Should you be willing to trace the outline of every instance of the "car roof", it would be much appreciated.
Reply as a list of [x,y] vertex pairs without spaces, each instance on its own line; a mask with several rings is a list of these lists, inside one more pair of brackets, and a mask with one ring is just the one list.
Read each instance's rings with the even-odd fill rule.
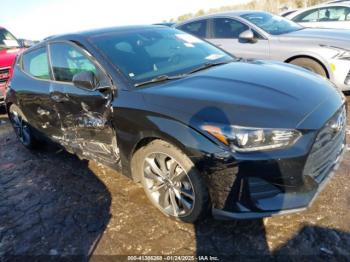
[[350,5],[350,1],[348,2],[341,2],[337,3],[321,4],[314,7],[325,7],[340,6],[349,7]]
[[306,8],[300,9],[300,11],[310,10],[313,9],[319,8],[336,7],[350,7],[350,1],[349,3],[346,2],[342,3],[337,3],[323,4],[325,3],[317,5],[308,7]]
[[101,35],[106,35],[110,34],[127,32],[132,31],[138,31],[150,29],[161,28],[170,28],[162,25],[135,25],[131,26],[121,26],[105,28],[101,28],[88,30],[84,31],[80,31],[73,33],[69,33],[57,35],[50,36],[44,39],[47,41],[50,40],[50,41],[58,39],[66,39],[72,37],[81,37],[86,38]]
[[260,13],[268,13],[268,12],[257,10],[236,10],[238,11],[234,11],[222,12],[214,13],[202,16],[192,18],[187,20],[183,22],[178,23],[176,26],[177,26],[188,23],[189,22],[203,19],[215,17],[239,17],[243,15],[249,14]]
[[333,4],[346,3],[350,3],[350,0],[332,0],[334,1],[329,1],[323,4]]

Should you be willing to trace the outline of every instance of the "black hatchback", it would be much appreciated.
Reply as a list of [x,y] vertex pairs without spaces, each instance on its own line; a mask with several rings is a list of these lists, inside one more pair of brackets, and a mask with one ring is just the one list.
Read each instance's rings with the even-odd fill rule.
[[141,182],[150,201],[166,215],[187,222],[193,222],[212,213],[215,217],[238,219],[255,218],[303,210],[309,205],[337,167],[345,147],[345,130],[346,114],[344,97],[329,81],[301,68],[276,62],[258,61],[243,61],[232,56],[200,39],[175,29],[161,26],[138,26],[105,29],[51,37],[24,52],[16,61],[13,77],[6,94],[6,105],[11,122],[20,141],[28,148],[40,147],[46,137],[59,144],[68,151],[86,159],[95,160],[116,169],[137,182]]

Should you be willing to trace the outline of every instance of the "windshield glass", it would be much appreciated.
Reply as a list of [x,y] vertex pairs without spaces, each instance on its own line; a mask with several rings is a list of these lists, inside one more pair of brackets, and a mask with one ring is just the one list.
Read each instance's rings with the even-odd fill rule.
[[153,29],[130,30],[127,32],[120,32],[94,36],[90,40],[101,52],[135,84],[150,80],[164,75],[171,76],[179,75],[188,73],[202,65],[210,63],[218,63],[232,60],[233,57],[211,45],[193,36],[171,28],[151,28]]
[[7,48],[19,47],[19,44],[16,38],[8,31],[5,29],[1,29],[0,27],[0,49]]
[[270,14],[271,13],[259,12],[255,12],[257,13],[252,13],[241,15],[241,17],[245,19],[254,24],[263,30],[272,35],[279,35],[292,32],[299,30],[301,30],[303,27],[291,21],[279,16]]

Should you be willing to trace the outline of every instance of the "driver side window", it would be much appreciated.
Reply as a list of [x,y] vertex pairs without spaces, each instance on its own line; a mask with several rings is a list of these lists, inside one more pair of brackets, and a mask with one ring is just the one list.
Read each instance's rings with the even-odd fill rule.
[[100,73],[98,69],[91,60],[87,58],[85,54],[84,54],[79,50],[73,46],[65,43],[54,43],[50,45],[50,51],[52,68],[55,80],[63,82],[72,82],[74,75],[81,72],[86,71],[93,72],[97,77]]
[[[227,18],[217,18],[213,20],[213,38],[222,39],[238,39],[240,34],[245,31],[250,29],[248,26],[236,20],[231,19]],[[253,32],[256,39],[260,39],[260,40],[264,39],[262,36],[253,29],[251,29]]]
[[233,39],[238,39],[240,34],[245,31],[249,29],[250,28],[246,25],[238,21],[227,18],[217,18],[213,20],[213,30],[214,38],[218,38],[222,39],[226,38]]

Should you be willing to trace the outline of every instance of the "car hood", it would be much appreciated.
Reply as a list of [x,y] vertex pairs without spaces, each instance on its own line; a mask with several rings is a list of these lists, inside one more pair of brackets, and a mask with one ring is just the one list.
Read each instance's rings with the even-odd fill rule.
[[23,49],[19,48],[12,48],[10,49],[0,49],[0,68],[3,67],[11,67],[18,53],[19,55],[20,51],[21,53]]
[[[191,126],[196,126],[206,123],[215,123],[255,127],[294,128],[298,127],[309,115],[323,104],[332,103],[333,107],[329,106],[329,112],[323,114],[328,119],[342,103],[342,99],[339,93],[329,81],[298,67],[277,62],[249,61],[251,62],[235,62],[209,69],[182,79],[151,87],[138,90],[150,106],[156,107],[156,111],[178,119]],[[317,128],[326,120],[321,118],[319,124],[302,125],[306,128]]]
[[340,29],[332,29],[312,28],[304,28],[304,29],[293,32],[280,36],[281,39],[286,38],[297,38],[305,40],[317,40],[321,42],[318,44],[325,44],[330,42],[331,41],[338,41],[343,42],[345,46],[343,47],[348,47],[349,45],[350,34],[350,30]]

